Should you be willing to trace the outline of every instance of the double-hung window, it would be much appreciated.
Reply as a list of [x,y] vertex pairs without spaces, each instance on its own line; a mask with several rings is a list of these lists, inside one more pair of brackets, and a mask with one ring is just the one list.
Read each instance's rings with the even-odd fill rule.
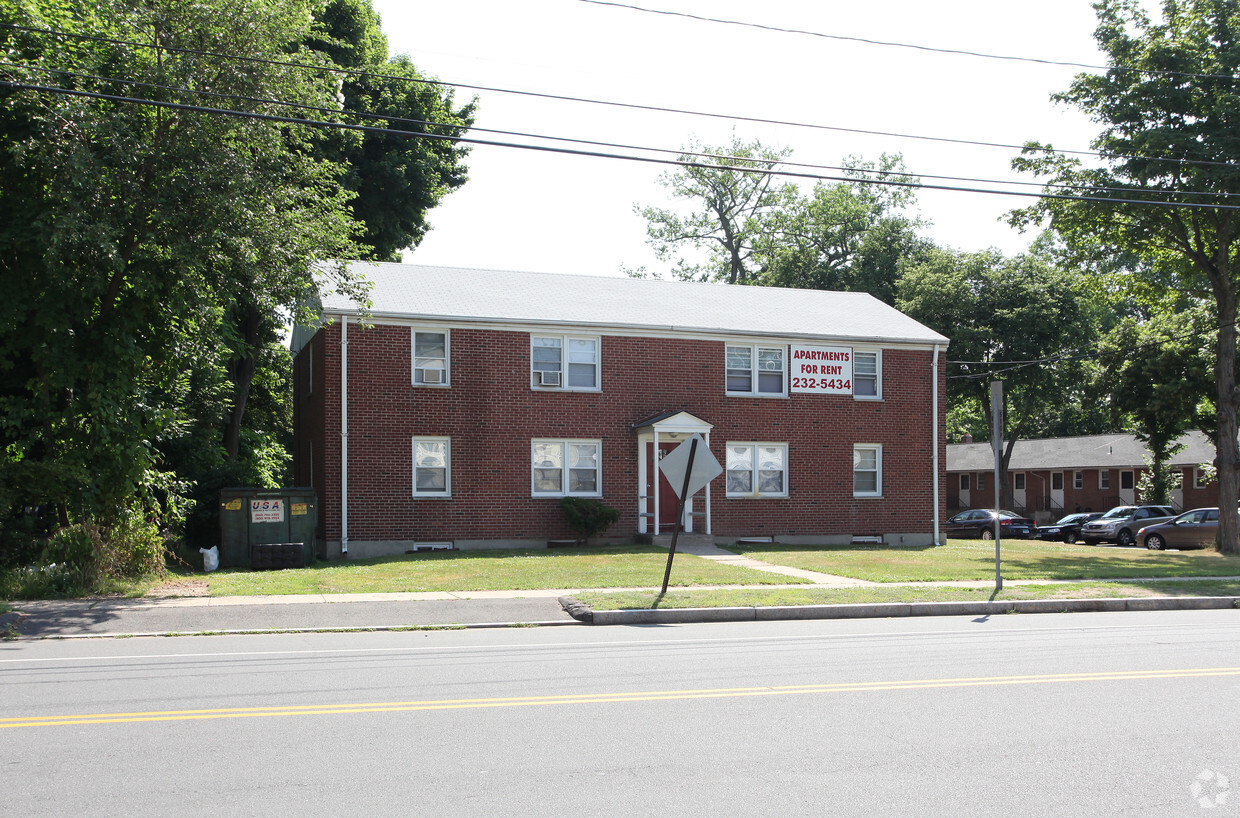
[[1110,490],[1110,470],[1099,470],[1099,490]]
[[415,328],[412,332],[413,362],[413,384],[417,386],[449,386],[449,335],[447,331],[431,331]]
[[787,394],[786,377],[786,347],[780,346],[745,345],[726,345],[726,393],[736,395],[750,394],[782,396]]
[[881,352],[876,350],[872,351],[853,349],[853,393],[855,398],[862,399],[881,399],[882,395],[881,382]]
[[882,446],[877,444],[858,444],[854,446],[853,459],[853,480],[854,486],[853,493],[855,497],[882,497]]
[[415,437],[413,441],[413,496],[418,497],[451,497],[451,477],[450,464],[451,446],[449,437]]
[[537,439],[532,441],[532,495],[537,496],[581,496],[596,497],[601,496],[601,440],[553,440]]
[[744,443],[728,442],[726,453],[726,497],[788,497],[787,469],[788,448],[786,443]]
[[599,366],[600,354],[600,339],[596,337],[549,335],[531,335],[531,384],[534,389],[598,390],[600,386]]

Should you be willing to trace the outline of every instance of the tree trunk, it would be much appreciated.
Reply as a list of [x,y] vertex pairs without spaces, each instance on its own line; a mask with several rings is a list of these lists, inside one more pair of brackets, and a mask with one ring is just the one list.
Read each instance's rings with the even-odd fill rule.
[[242,321],[242,335],[244,339],[244,349],[239,358],[235,360],[230,368],[230,375],[233,381],[233,405],[227,421],[224,436],[224,444],[228,459],[231,463],[239,457],[240,436],[245,410],[257,365],[258,343],[262,321],[262,316],[256,307],[247,306]]
[[1217,406],[1217,474],[1219,494],[1219,551],[1228,554],[1240,554],[1240,519],[1237,515],[1237,499],[1240,495],[1240,453],[1237,449],[1237,405],[1240,400],[1236,390],[1237,316],[1236,285],[1225,269],[1215,282],[1215,292],[1219,310],[1219,332],[1216,352]]

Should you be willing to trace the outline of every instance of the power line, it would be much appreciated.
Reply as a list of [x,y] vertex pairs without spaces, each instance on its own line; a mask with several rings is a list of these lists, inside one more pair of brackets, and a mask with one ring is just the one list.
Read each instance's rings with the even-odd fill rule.
[[[1099,350],[1084,350],[1083,348],[1037,359],[1010,361],[945,361],[950,365],[960,366],[969,365],[986,365],[997,367],[982,373],[946,376],[950,380],[970,380],[988,378],[1001,373],[1034,366],[1057,363],[1070,360],[1090,360],[1117,353]],[[1220,331],[1223,325],[1219,325],[1171,336],[1165,340],[1170,342],[1191,340]],[[1152,340],[1132,348],[1131,353],[1146,349],[1156,349],[1162,347],[1162,343]]]
[[1021,62],[1060,67],[1080,68],[1089,70],[1129,72],[1152,76],[1221,79],[1236,81],[1236,77],[1230,75],[1142,69],[1123,66],[1101,66],[1079,62],[1006,55],[958,49],[952,49],[853,36],[830,34],[801,29],[712,17],[683,12],[648,8],[606,0],[578,0],[581,2],[657,15],[685,18],[699,21],[757,29],[780,33],[785,33],[871,45],[1004,61]]
[[[499,87],[449,82],[426,78],[412,78],[344,68],[229,54],[122,40],[112,38],[0,23],[0,27],[29,33],[46,34],[137,48],[160,49],[169,52],[285,67],[303,68],[338,75],[403,82],[415,82],[442,87],[515,95],[548,100],[604,106],[658,113],[663,113],[836,132],[1023,151],[1026,145],[873,130],[667,107],[518,90]],[[1200,159],[1130,156],[1083,150],[1042,148],[1044,152],[1064,155],[1085,156],[1114,160],[1141,160],[1172,163],[1180,166],[1237,167],[1236,163]]]
[[[774,160],[713,153],[653,147],[505,130],[491,129],[359,111],[344,111],[340,109],[237,94],[221,93],[83,73],[52,67],[28,66],[0,61],[0,67],[4,67],[109,83],[122,83],[135,87],[276,106],[331,115],[344,113],[351,117],[427,127],[451,128],[456,130],[568,143],[701,159],[768,162],[786,167],[839,171],[867,176],[849,178],[863,184],[872,175],[883,177],[910,177],[948,181],[1072,190],[1076,188],[1071,185],[1018,180],[1006,180],[929,174],[906,170],[883,171],[869,168]],[[1151,191],[1146,192],[1160,195],[1203,196],[1227,199],[1240,194],[1199,191]],[[1130,193],[1131,189],[1098,185],[1088,188],[1095,193]]]
[[[27,90],[195,112],[313,127],[332,128],[420,139],[431,139],[559,154],[612,159],[715,171],[728,170],[782,177],[876,185],[885,186],[1069,201],[1085,201],[1108,204],[1125,204],[1195,210],[1240,210],[1240,205],[1208,204],[1094,196],[1028,192],[914,183],[897,179],[858,179],[854,177],[806,173],[768,168],[732,166],[528,144],[484,140],[467,137],[415,132],[394,129],[217,108],[118,95],[0,80],[0,87]],[[740,156],[740,161],[754,161]]]

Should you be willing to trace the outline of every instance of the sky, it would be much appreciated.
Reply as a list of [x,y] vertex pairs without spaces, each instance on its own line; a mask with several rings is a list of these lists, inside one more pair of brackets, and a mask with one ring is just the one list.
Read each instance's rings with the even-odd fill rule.
[[[714,113],[720,118],[644,111],[458,88],[457,102],[478,96],[477,128],[676,150],[692,141],[722,146],[737,138],[792,149],[791,161],[838,166],[848,156],[876,161],[882,153],[900,153],[911,172],[992,180],[1005,189],[1037,190],[1010,183],[1034,181],[1009,169],[1018,150],[735,120],[738,116],[839,128],[1019,145],[1032,139],[1064,149],[1086,150],[1099,129],[1077,110],[1049,99],[1085,69],[942,53],[709,22],[575,0],[414,0],[372,0],[393,54],[407,54],[421,71],[444,82]],[[634,206],[685,207],[669,198],[658,177],[672,169],[643,163],[477,145],[468,158],[469,180],[429,214],[433,230],[405,259],[409,263],[595,275],[623,275],[626,268],[667,274],[672,264],[658,261],[646,243],[646,223]],[[724,0],[631,0],[637,6],[851,38],[1096,65],[1106,64],[1093,39],[1096,18],[1088,0],[1048,0],[1031,5],[978,0],[848,0],[769,0],[759,3]],[[929,223],[923,233],[942,245],[966,252],[996,247],[1009,255],[1023,251],[1034,237],[1004,225],[1002,215],[1033,200],[1011,196],[920,190],[913,212]],[[476,132],[479,138],[534,141]],[[987,187],[977,182],[941,182],[966,187]]]

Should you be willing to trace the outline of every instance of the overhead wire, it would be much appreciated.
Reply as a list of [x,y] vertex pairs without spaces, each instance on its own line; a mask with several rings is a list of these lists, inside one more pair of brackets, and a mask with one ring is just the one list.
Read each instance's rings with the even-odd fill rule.
[[1135,68],[1126,66],[1102,66],[1080,62],[1031,57],[1005,55],[961,49],[954,49],[844,35],[831,34],[803,29],[728,19],[677,11],[650,8],[607,0],[578,0],[584,3],[601,6],[606,6],[645,13],[755,29],[870,45],[1003,61],[1020,62],[1060,67],[1080,68],[1088,70],[1129,72],[1152,76],[1179,77],[1194,79],[1221,79],[1233,81],[1240,79],[1232,75]]
[[[390,81],[415,82],[442,87],[524,96],[534,98],[715,119],[865,135],[1024,151],[1028,145],[874,130],[677,108],[520,90],[491,86],[451,82],[427,78],[414,78],[332,66],[262,58],[161,45],[0,22],[0,27],[23,32],[74,38],[136,48],[159,49],[169,52],[285,67],[302,68],[344,76],[364,77]],[[1111,160],[1141,159],[1145,161],[1165,162],[1183,166],[1209,166],[1237,167],[1237,163],[1170,157],[1130,156],[1094,151],[1038,147],[1039,151],[1062,155],[1087,156]]]
[[[126,103],[298,125],[377,133],[408,138],[444,140],[471,144],[600,158],[605,158],[679,167],[712,170],[732,170],[754,174],[813,180],[858,183],[881,186],[1070,201],[1085,201],[1110,204],[1125,204],[1182,209],[1240,210],[1240,205],[1215,204],[1023,191],[1003,190],[910,182],[899,179],[858,179],[853,176],[817,174],[771,168],[760,168],[714,164],[520,143],[485,140],[462,136],[452,136],[319,120],[218,108],[50,86],[43,86],[0,79],[0,87],[60,94]],[[751,158],[733,157],[739,161],[752,162]]]
[[[930,174],[903,169],[882,170],[863,167],[777,160],[679,149],[671,149],[524,132],[493,129],[359,111],[344,111],[340,109],[265,98],[187,88],[77,72],[55,67],[30,66],[0,61],[0,67],[31,70],[83,80],[125,84],[133,87],[282,107],[331,115],[346,114],[351,117],[427,127],[448,128],[456,130],[568,143],[702,159],[779,164],[785,167],[838,171],[853,174],[850,180],[864,185],[871,177],[907,177],[998,185],[1014,185],[1047,189],[1079,190],[1079,186],[1018,180],[1003,180]],[[1235,198],[1240,194],[1199,191],[1174,191],[1148,190],[1143,192],[1156,195],[1207,196],[1214,198]],[[1130,193],[1133,189],[1095,185],[1088,188],[1093,193]]]

